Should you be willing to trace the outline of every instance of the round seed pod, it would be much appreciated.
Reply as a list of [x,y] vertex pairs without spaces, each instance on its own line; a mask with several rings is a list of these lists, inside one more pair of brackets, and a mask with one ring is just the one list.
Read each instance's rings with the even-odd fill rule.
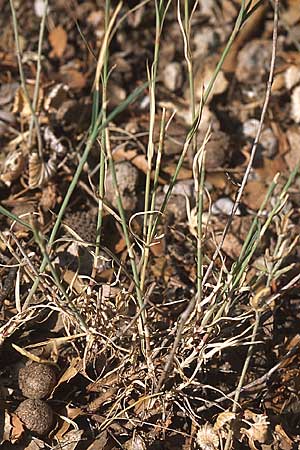
[[53,412],[51,407],[45,402],[41,400],[31,399],[27,399],[18,406],[15,412],[19,418],[28,430],[36,434],[41,436],[47,434],[50,430],[52,426],[53,422]]
[[23,395],[31,399],[41,399],[46,398],[49,396],[56,384],[56,373],[53,367],[49,365],[31,362],[24,367],[20,369],[19,374],[19,386],[21,390]]

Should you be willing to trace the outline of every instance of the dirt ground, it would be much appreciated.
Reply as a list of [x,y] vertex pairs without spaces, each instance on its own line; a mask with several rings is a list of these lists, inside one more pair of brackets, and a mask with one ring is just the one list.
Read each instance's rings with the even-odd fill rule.
[[47,449],[82,450],[234,449],[289,450],[300,448],[300,346],[299,243],[300,180],[298,172],[300,150],[300,8],[298,0],[280,1],[277,23],[277,1],[204,0],[194,1],[108,1],[52,0],[47,9],[45,0],[0,0],[0,323],[1,449]]

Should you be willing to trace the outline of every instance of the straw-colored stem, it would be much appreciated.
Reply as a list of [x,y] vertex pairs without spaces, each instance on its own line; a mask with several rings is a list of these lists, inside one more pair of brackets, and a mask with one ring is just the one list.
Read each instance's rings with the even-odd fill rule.
[[[34,93],[33,98],[33,102],[32,106],[35,113],[37,107],[39,95],[40,80],[42,65],[41,66],[42,54],[42,47],[44,35],[46,18],[48,9],[48,0],[44,0],[44,6],[43,4],[44,9],[41,21],[40,28],[38,44],[37,61],[37,69],[35,81]],[[29,136],[28,140],[29,144],[28,144],[31,149],[32,139],[32,135],[34,123],[34,116],[31,116],[31,119],[29,127]]]
[[205,151],[204,149],[203,154],[198,166],[199,168],[198,176],[199,180],[198,184],[197,203],[197,258],[197,300],[196,304],[197,308],[197,316],[199,317],[201,313],[201,309],[200,307],[202,299],[202,288],[203,266],[203,258],[202,245],[203,237],[202,226],[203,204],[204,185],[205,175]]
[[151,236],[152,228],[154,217],[155,203],[156,195],[156,191],[158,184],[159,173],[164,142],[165,132],[166,111],[167,110],[163,109],[161,122],[160,129],[160,133],[159,146],[157,156],[152,195],[150,209],[150,215],[148,225],[146,243],[144,247],[144,251],[142,259],[142,266],[140,279],[140,283],[141,291],[144,291],[145,284],[146,270],[148,263],[150,250],[151,240]]
[[[132,94],[110,113],[106,120],[101,125],[102,116],[102,112],[100,112],[95,122],[94,126],[76,170],[67,192],[61,206],[49,239],[48,244],[49,249],[51,249],[59,228],[67,206],[72,194],[78,183],[80,175],[85,164],[91,149],[93,146],[99,134],[108,124],[112,120],[121,112],[144,91],[146,86],[145,84],[135,90]],[[29,303],[38,286],[39,280],[36,279],[28,295],[27,301]],[[43,272],[47,265],[46,259],[44,257],[40,268],[40,272]]]
[[43,239],[40,234],[36,227],[34,225],[32,226],[34,238],[40,249],[43,255],[44,259],[46,259],[48,266],[53,277],[55,283],[57,287],[61,293],[65,301],[65,303],[59,306],[66,307],[69,312],[73,315],[80,325],[83,331],[88,332],[88,327],[83,319],[74,306],[72,302],[69,298],[62,284],[61,283],[57,273],[50,259],[43,241]]
[[[236,413],[238,408],[238,404],[244,381],[250,362],[252,355],[257,334],[260,321],[260,313],[257,311],[255,311],[255,321],[253,329],[250,343],[245,361],[243,367],[241,375],[239,379],[238,385],[235,392],[232,410],[233,413]],[[225,445],[224,450],[228,450],[231,446],[233,434],[232,430],[230,430],[227,436]]]
[[[99,256],[100,252],[101,238],[101,234],[103,218],[103,201],[105,190],[105,164],[106,160],[105,156],[106,152],[106,143],[109,138],[109,132],[107,127],[102,132],[100,150],[99,183],[98,187],[99,193],[97,224],[96,240],[94,261],[92,274],[92,278],[94,277],[97,269],[97,263]],[[105,53],[102,74],[102,102],[103,106],[102,110],[103,114],[103,123],[107,117],[107,93],[108,71],[109,49],[107,48]],[[105,5],[105,32],[107,32],[109,24],[110,0],[106,0]]]
[[155,92],[157,72],[159,51],[161,28],[161,24],[159,6],[156,0],[155,0],[156,22],[155,47],[154,45],[154,56],[150,74],[148,75],[149,81],[150,112],[149,133],[147,151],[147,170],[145,187],[144,204],[144,208],[145,216],[144,214],[143,233],[143,239],[146,239],[148,217],[147,213],[149,205],[150,191],[151,180],[152,162],[153,157],[154,153],[154,137],[155,115],[156,110],[155,101]]
[[38,148],[39,157],[42,159],[43,155],[42,148],[42,141],[40,129],[38,120],[30,98],[26,84],[25,75],[23,70],[22,57],[22,53],[20,45],[17,18],[13,0],[10,0],[10,4],[12,15],[14,35],[15,38],[16,50],[19,71],[21,82],[22,87],[25,99],[30,109],[32,119],[33,119],[37,134]]

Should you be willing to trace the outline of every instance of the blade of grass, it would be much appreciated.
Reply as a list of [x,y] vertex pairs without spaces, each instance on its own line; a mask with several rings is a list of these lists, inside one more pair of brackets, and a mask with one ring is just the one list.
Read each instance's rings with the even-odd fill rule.
[[170,0],[167,3],[165,7],[164,7],[162,2],[159,3],[155,0],[156,33],[155,36],[154,57],[150,73],[148,72],[149,87],[150,107],[150,112],[149,133],[147,149],[147,169],[144,199],[144,213],[145,211],[143,229],[143,240],[146,240],[149,216],[146,214],[149,208],[152,165],[154,150],[154,132],[156,108],[155,92],[157,77],[157,72],[159,57],[160,39],[163,27],[165,16],[171,2]]
[[[48,247],[51,248],[59,228],[67,206],[78,181],[83,168],[91,149],[95,142],[100,132],[119,114],[131,103],[139,97],[144,90],[147,84],[145,83],[132,92],[122,103],[111,112],[105,121],[101,124],[102,112],[100,112],[95,123],[95,125],[88,140],[84,151],[64,199],[59,211],[57,218],[49,238]],[[31,299],[35,292],[38,286],[39,280],[37,279],[29,292],[27,300],[29,305]],[[44,257],[40,268],[40,272],[44,271],[47,265],[46,259]]]
[[13,0],[10,0],[10,5],[12,16],[14,34],[18,64],[19,71],[21,82],[21,84],[25,99],[29,107],[31,114],[32,119],[33,119],[36,130],[38,146],[38,151],[41,161],[43,157],[43,147],[40,129],[39,123],[28,92],[22,61],[22,53],[21,49],[18,28],[18,24]]
[[[101,234],[103,215],[103,201],[105,190],[105,174],[106,144],[109,140],[109,132],[108,128],[104,128],[101,133],[101,145],[99,145],[100,150],[99,173],[99,183],[98,187],[99,195],[97,222],[96,236],[94,262],[91,277],[94,279],[97,268],[97,262],[100,254]],[[102,123],[104,123],[107,117],[107,110],[106,106],[108,101],[107,96],[108,70],[109,50],[108,45],[104,54],[102,74],[102,100],[103,104],[102,111]],[[105,25],[104,23],[105,34],[108,33],[109,29],[110,0],[106,0],[105,3]],[[106,44],[109,45],[109,39]]]

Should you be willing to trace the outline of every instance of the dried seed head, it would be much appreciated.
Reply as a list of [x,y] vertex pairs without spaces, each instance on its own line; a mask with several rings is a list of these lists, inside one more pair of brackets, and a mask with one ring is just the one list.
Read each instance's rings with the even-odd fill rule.
[[50,430],[53,423],[53,412],[50,406],[46,402],[39,400],[27,399],[20,404],[15,412],[20,419],[29,431],[42,436],[46,434]]
[[19,386],[24,396],[33,399],[42,399],[48,397],[52,391],[56,384],[56,373],[53,367],[49,365],[31,362],[23,368],[20,369],[19,374]]
[[219,437],[217,433],[212,426],[208,423],[205,424],[199,428],[196,439],[197,443],[202,450],[217,450],[219,447]]

